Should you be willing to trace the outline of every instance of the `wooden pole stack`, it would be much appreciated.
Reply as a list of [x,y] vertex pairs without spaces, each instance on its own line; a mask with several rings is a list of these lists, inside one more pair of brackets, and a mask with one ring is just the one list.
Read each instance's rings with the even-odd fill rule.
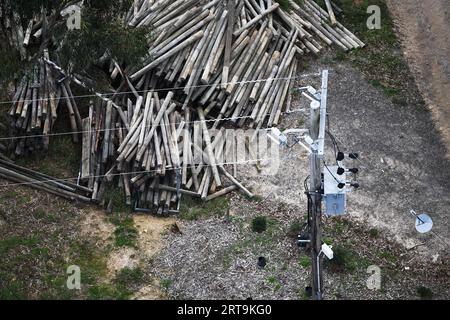
[[213,115],[218,121],[213,127],[218,127],[220,119],[232,117],[234,122],[241,126],[246,123],[255,128],[277,125],[283,108],[288,100],[288,90],[296,74],[293,72],[302,55],[307,53],[318,54],[324,45],[333,44],[346,51],[365,46],[362,42],[342,25],[336,21],[334,16],[311,0],[306,0],[299,4],[290,0],[291,11],[283,11],[278,3],[267,0],[221,1],[186,0],[160,1],[136,1],[126,18],[127,25],[137,27],[147,25],[154,26],[153,39],[149,52],[149,59],[141,66],[129,67],[126,71],[137,90],[153,90],[159,87],[183,87],[183,91],[176,94],[184,109],[188,106],[202,106],[207,114]]
[[[82,118],[69,86],[70,77],[54,80],[66,74],[54,63],[50,62],[48,54],[18,87],[10,113],[14,128],[27,133],[42,131],[45,136],[52,128],[60,100],[65,103],[73,132],[82,131],[80,137],[74,133],[74,139],[81,138],[82,148],[80,180],[90,191],[90,200],[108,202],[108,186],[117,184],[123,191],[126,203],[134,206],[137,211],[148,211],[163,214],[177,211],[180,195],[188,195],[208,201],[234,190],[239,190],[251,197],[251,192],[236,179],[237,151],[232,150],[232,175],[221,159],[237,145],[225,133],[224,124],[229,121],[236,126],[259,129],[278,125],[283,110],[290,110],[290,92],[294,84],[300,60],[304,54],[318,54],[326,45],[334,45],[346,51],[365,46],[360,40],[335,19],[334,12],[340,12],[334,4],[328,1],[326,10],[312,0],[290,1],[291,10],[285,12],[275,0],[136,0],[124,20],[129,27],[152,26],[152,39],[149,45],[148,58],[139,65],[122,67],[120,63],[111,59],[109,63],[110,77],[119,84],[114,94],[109,98],[96,94],[100,99],[91,102],[89,109]],[[17,141],[16,153],[22,154],[27,142]],[[83,82],[72,78],[77,85]]]
[[[68,78],[61,78],[60,73],[56,72],[41,58],[38,65],[29,73],[24,75],[18,86],[12,101],[12,105],[8,113],[12,130],[12,136],[17,138],[11,140],[10,148],[13,149],[16,155],[25,155],[39,149],[47,150],[49,142],[49,136],[51,133],[58,116],[59,109],[61,105],[65,106],[69,119],[70,128],[73,133],[72,136],[74,142],[79,142],[79,131],[81,131],[81,117],[76,100],[73,96]],[[46,49],[43,56],[48,59],[49,55]]]
[[[220,195],[239,188],[251,198],[252,193],[232,175],[226,171],[223,159],[228,147],[237,147],[229,141],[225,144],[224,129],[213,131],[207,125],[207,120],[202,109],[194,110],[189,109],[181,110],[181,105],[173,100],[175,94],[171,90],[162,96],[157,92],[148,92],[143,96],[139,96],[132,101],[127,98],[125,116],[128,122],[124,124],[113,107],[111,102],[103,102],[90,106],[89,117],[83,119],[83,137],[81,179],[93,190],[92,199],[98,201],[104,200],[107,184],[116,183],[124,190],[124,201],[139,211],[146,210],[162,214],[176,211],[180,195],[187,195],[209,201]],[[190,121],[190,115],[196,110],[201,118],[197,121]],[[238,159],[226,159],[233,163]],[[219,190],[223,185],[225,189]],[[236,156],[237,152],[231,153]]]
[[17,165],[11,162],[0,159],[0,178],[12,181],[20,185],[28,186],[35,189],[51,193],[55,195],[60,196],[69,200],[75,200],[88,203],[91,202],[90,194],[92,193],[92,190],[86,187],[81,186],[67,180],[55,178]]

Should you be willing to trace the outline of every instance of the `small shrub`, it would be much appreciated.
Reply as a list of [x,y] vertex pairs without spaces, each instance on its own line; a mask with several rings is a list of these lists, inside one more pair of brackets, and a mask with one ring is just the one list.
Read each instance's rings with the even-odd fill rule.
[[172,280],[168,279],[163,279],[160,281],[160,285],[166,292],[169,289],[172,284]]
[[309,268],[311,266],[311,262],[310,258],[306,256],[302,256],[299,261],[300,266],[302,266],[304,268]]
[[326,260],[332,267],[334,269],[337,271],[346,271],[351,272],[355,271],[358,265],[355,254],[350,250],[346,248],[338,246],[337,246],[333,248],[334,256],[332,260]]
[[299,234],[302,229],[302,224],[300,221],[296,220],[290,224],[288,233],[289,237],[297,239],[295,238],[297,238]]
[[266,217],[259,216],[259,217],[254,218],[252,221],[252,229],[254,232],[261,233],[267,230],[267,221]]
[[417,293],[420,298],[424,300],[428,300],[432,299],[433,295],[433,294],[432,290],[426,287],[422,286],[421,286],[417,288]]
[[379,231],[377,229],[373,228],[369,230],[369,235],[373,238],[374,238],[378,237],[379,233]]

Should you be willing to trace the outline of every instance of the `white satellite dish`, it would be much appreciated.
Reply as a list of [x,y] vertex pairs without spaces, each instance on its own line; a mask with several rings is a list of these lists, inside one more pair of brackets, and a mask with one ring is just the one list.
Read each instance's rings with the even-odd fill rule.
[[423,234],[431,231],[433,226],[433,222],[431,218],[431,217],[424,213],[423,213],[415,217],[416,218],[415,227],[418,232]]
[[416,218],[415,223],[415,227],[418,232],[423,234],[426,233],[430,232],[433,226],[433,224],[432,220],[430,216],[424,213],[418,215],[414,210],[410,210],[410,214],[414,216]]

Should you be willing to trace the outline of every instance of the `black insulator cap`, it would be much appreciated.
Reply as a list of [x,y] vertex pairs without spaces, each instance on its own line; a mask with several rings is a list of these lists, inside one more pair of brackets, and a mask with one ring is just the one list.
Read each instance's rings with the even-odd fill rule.
[[338,152],[337,156],[336,160],[337,158],[337,161],[343,161],[345,157],[344,153],[342,152]]
[[354,183],[350,185],[355,188],[356,189],[357,189],[361,186],[357,183]]
[[360,171],[359,170],[358,168],[351,168],[353,169],[349,169],[349,171],[355,174],[356,174]]
[[339,189],[343,189],[345,187],[345,183],[339,183],[338,186]]
[[343,175],[345,173],[345,169],[343,168],[338,168],[337,173],[339,175]]

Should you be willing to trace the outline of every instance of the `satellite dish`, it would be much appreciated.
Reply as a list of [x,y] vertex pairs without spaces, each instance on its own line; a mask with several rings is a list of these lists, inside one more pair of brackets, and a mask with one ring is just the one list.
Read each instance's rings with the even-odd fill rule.
[[433,226],[433,222],[431,218],[431,217],[424,213],[422,213],[416,217],[415,227],[418,232],[423,234],[426,233],[430,232]]

